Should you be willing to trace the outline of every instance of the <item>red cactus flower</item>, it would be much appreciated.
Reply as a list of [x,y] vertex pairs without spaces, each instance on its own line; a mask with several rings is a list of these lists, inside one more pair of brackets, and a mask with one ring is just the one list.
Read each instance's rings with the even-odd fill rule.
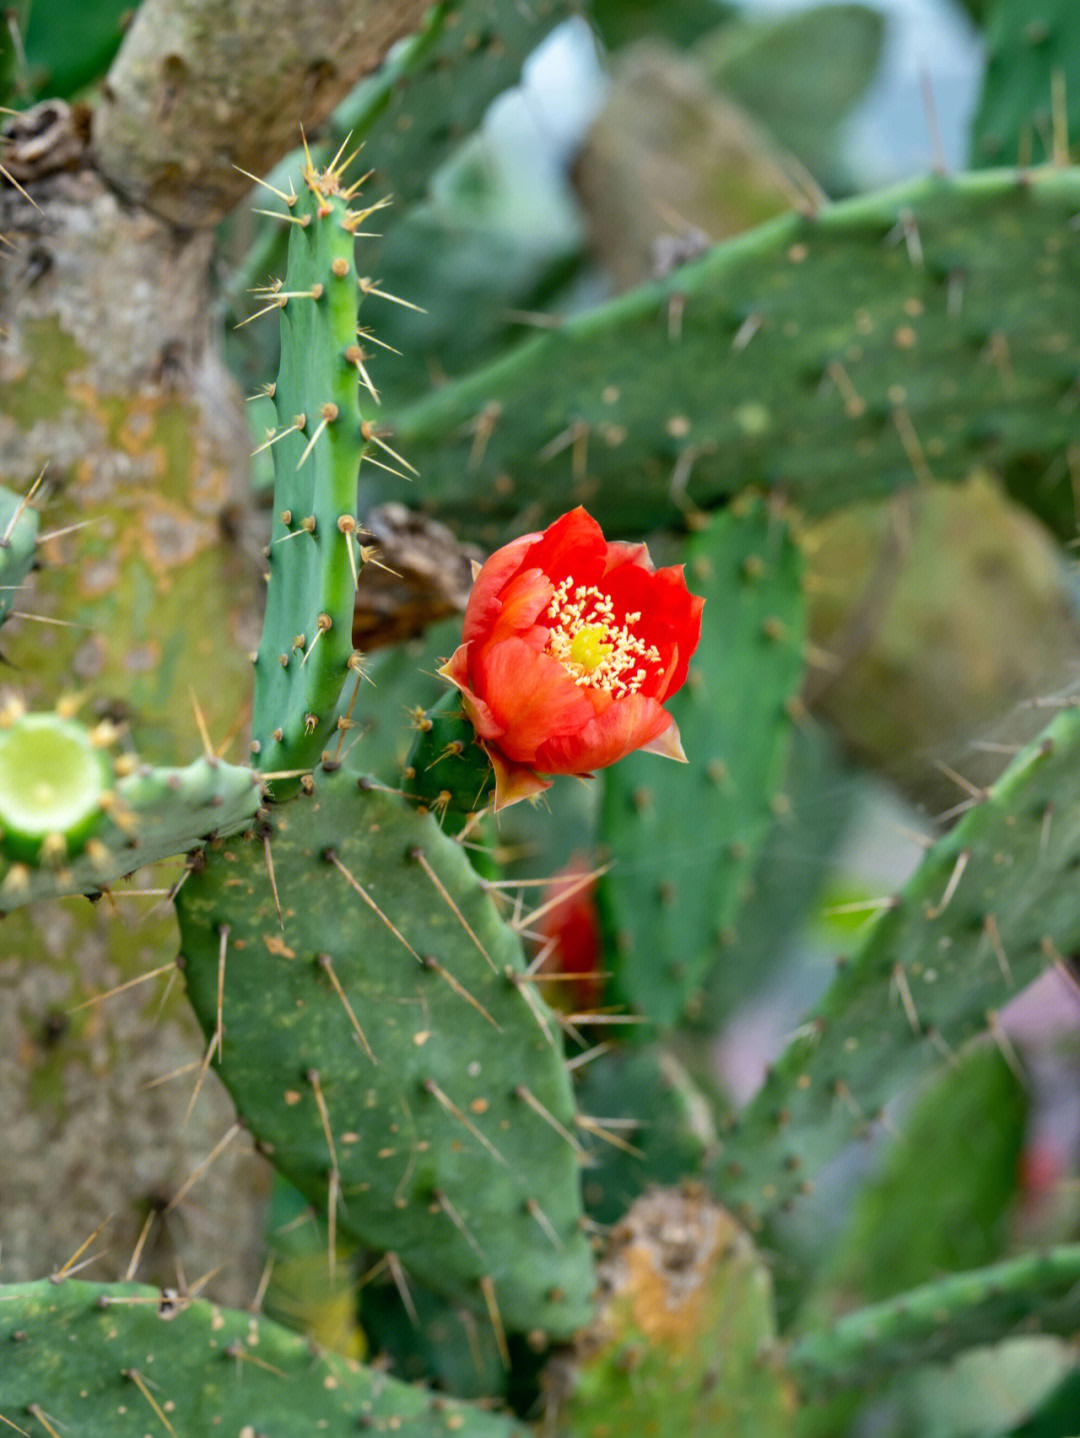
[[598,871],[590,865],[585,855],[576,853],[568,864],[554,876],[544,890],[539,912],[531,926],[540,940],[542,957],[537,976],[548,976],[554,981],[544,986],[544,997],[553,1006],[573,1013],[595,1009],[601,1001],[603,986],[600,920],[595,898]]
[[681,687],[700,637],[702,600],[688,592],[680,565],[655,570],[644,544],[607,543],[596,521],[580,507],[559,518],[542,533],[527,534],[496,551],[479,570],[464,616],[463,642],[440,672],[459,688],[466,711],[496,771],[495,810],[550,787],[545,774],[587,775],[638,749],[685,761],[676,724],[662,703]]

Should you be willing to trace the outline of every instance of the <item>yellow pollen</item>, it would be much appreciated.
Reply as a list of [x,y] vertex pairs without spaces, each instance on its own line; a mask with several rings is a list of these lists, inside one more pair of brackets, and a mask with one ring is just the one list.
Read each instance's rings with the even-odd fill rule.
[[618,698],[638,692],[649,676],[644,664],[660,665],[661,657],[655,645],[648,645],[634,633],[633,627],[642,617],[639,612],[627,613],[620,624],[616,618],[613,600],[595,586],[576,585],[568,577],[557,586],[546,612],[551,624],[546,650],[564,666],[577,685],[601,689]]
[[615,645],[605,642],[609,637],[607,629],[603,624],[587,625],[579,630],[570,642],[569,655],[572,662],[591,674],[614,652]]

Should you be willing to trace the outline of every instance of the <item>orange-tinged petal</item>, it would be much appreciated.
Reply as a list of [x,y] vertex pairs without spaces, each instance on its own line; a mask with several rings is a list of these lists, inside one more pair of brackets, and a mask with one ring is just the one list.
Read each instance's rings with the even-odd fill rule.
[[545,772],[582,774],[611,765],[635,750],[650,747],[658,742],[666,729],[675,725],[673,719],[656,700],[638,693],[615,700],[574,733],[550,738],[536,749],[536,766]]
[[554,522],[529,550],[525,563],[542,569],[557,584],[569,575],[582,584],[594,584],[603,576],[608,547],[599,524],[579,505]]
[[544,572],[537,568],[530,568],[513,577],[501,594],[494,620],[482,640],[485,644],[498,642],[514,635],[525,638],[531,631],[536,631],[531,637],[532,648],[543,648],[547,641],[547,628],[538,625],[551,600],[554,591],[550,580]]
[[497,739],[503,734],[503,727],[497,722],[488,704],[472,690],[467,656],[471,646],[467,643],[459,646],[452,656],[437,672],[458,687],[461,694],[463,706],[479,737],[483,739]]
[[470,660],[474,691],[486,697],[491,712],[502,729],[499,741],[501,751],[516,762],[533,763],[537,746],[552,736],[573,734],[594,717],[595,711],[588,691],[576,684],[558,660],[537,651],[516,635],[483,649]]
[[463,639],[467,642],[483,636],[492,626],[498,613],[501,591],[520,569],[525,553],[543,536],[539,533],[530,533],[515,540],[494,552],[480,568],[470,594],[463,623]]
[[500,753],[495,746],[484,745],[494,769],[496,783],[493,807],[496,813],[505,808],[524,799],[532,797],[551,787],[551,781],[544,778],[529,766],[515,764]]

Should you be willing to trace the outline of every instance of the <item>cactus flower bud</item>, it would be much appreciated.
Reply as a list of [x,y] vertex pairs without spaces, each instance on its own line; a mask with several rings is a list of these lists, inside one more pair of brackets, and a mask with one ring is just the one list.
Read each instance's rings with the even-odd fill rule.
[[655,570],[645,546],[606,541],[597,522],[581,506],[555,521],[545,532],[524,535],[495,552],[478,571],[464,618],[463,641],[440,672],[460,689],[464,707],[495,769],[497,810],[549,787],[548,775],[565,773],[586,776],[638,749],[685,761],[676,724],[662,704],[685,683],[689,661],[700,639],[702,599],[689,594],[680,565]]

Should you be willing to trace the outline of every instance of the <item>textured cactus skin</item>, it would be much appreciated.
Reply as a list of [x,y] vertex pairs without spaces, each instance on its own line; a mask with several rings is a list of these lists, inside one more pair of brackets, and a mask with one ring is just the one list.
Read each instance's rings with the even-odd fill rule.
[[156,1289],[130,1283],[102,1285],[70,1280],[56,1284],[46,1281],[0,1288],[0,1339],[5,1357],[0,1369],[0,1425],[25,1433],[27,1427],[49,1431],[35,1416],[39,1410],[56,1431],[77,1433],[87,1438],[135,1438],[166,1431],[178,1438],[205,1438],[206,1433],[267,1433],[279,1438],[305,1438],[314,1432],[336,1435],[404,1430],[421,1438],[438,1438],[453,1433],[480,1438],[510,1438],[525,1431],[518,1424],[432,1395],[334,1355],[313,1351],[308,1341],[265,1318],[166,1295]]
[[1059,956],[1073,952],[1080,941],[1080,917],[1075,904],[1073,874],[1080,861],[1080,807],[1072,803],[1080,748],[1080,711],[1066,710],[1051,722],[1039,740],[1020,752],[991,790],[931,850],[903,892],[889,900],[858,951],[842,963],[836,978],[727,1138],[712,1168],[712,1180],[725,1201],[753,1224],[806,1189],[821,1166],[849,1142],[873,1128],[887,1100],[934,1070],[963,1044],[994,1025],[996,1011]]
[[0,536],[4,537],[0,549],[0,625],[4,622],[13,607],[19,607],[18,593],[33,566],[39,522],[37,512],[27,505],[25,499],[0,486]]
[[[972,123],[973,154],[977,164],[1061,162],[1069,138],[1074,152],[1080,117],[1080,16],[1068,0],[1044,0],[1035,8],[1016,0],[990,0],[985,18],[988,59],[978,108]],[[1054,96],[1055,86],[1061,86],[1057,100]]]
[[942,1362],[971,1347],[1019,1333],[1073,1334],[1080,1319],[1080,1245],[1070,1244],[947,1277],[881,1303],[863,1308],[794,1343],[788,1353],[789,1368],[809,1394],[849,1385],[864,1385],[901,1368],[923,1362]]
[[824,208],[814,219],[790,215],[718,246],[661,283],[648,285],[524,344],[506,358],[395,415],[396,433],[424,477],[425,501],[469,535],[494,541],[527,509],[532,528],[581,500],[611,529],[633,534],[679,519],[688,502],[707,508],[751,483],[779,489],[810,514],[892,492],[928,475],[951,480],[982,460],[1002,469],[1021,496],[1073,526],[1067,477],[1036,492],[1027,480],[1042,476],[1072,433],[1075,368],[1062,318],[1080,263],[1068,229],[1080,198],[1076,171],[1048,170],[1029,175],[1001,172],[924,180]]
[[419,711],[413,718],[419,732],[408,756],[403,778],[404,789],[411,800],[439,813],[467,816],[481,811],[490,806],[494,790],[494,771],[486,753],[476,741],[475,730],[463,712],[459,692],[453,688],[425,711]]
[[687,576],[693,592],[706,596],[705,639],[695,655],[685,687],[667,705],[677,721],[689,763],[661,766],[653,756],[634,754],[604,772],[600,831],[612,868],[600,883],[599,900],[610,937],[611,995],[662,1027],[678,1021],[721,948],[775,816],[770,806],[786,767],[792,725],[787,710],[801,680],[803,604],[800,556],[783,520],[759,500],[731,508],[687,546]]
[[815,1295],[798,1320],[801,1329],[833,1319],[860,1303],[880,1301],[949,1273],[982,1267],[1001,1258],[1006,1249],[1018,1168],[1030,1106],[1025,1078],[991,1042],[974,1047],[923,1092],[900,1120],[902,1131],[876,1156],[873,1174],[854,1198],[839,1241],[815,1281]]
[[[557,1026],[541,1001],[512,979],[525,967],[518,939],[497,915],[460,847],[395,797],[361,790],[351,776],[318,774],[314,793],[273,811],[270,851],[284,926],[279,925],[262,843],[224,845],[182,888],[177,899],[187,992],[208,1035],[218,1023],[219,960],[227,936],[222,1011],[225,1033],[218,1069],[241,1113],[280,1170],[326,1213],[331,1185],[341,1187],[337,1227],[398,1258],[435,1289],[486,1314],[483,1284],[492,1281],[500,1319],[508,1330],[538,1328],[565,1338],[588,1316],[593,1270],[581,1216],[574,1105]],[[343,866],[385,916],[376,914],[338,865]],[[364,1038],[352,1023],[341,994],[347,996]],[[267,1068],[268,1044],[282,1060]],[[428,863],[447,894],[426,875]]]
[[[308,166],[292,216],[287,277],[282,288],[281,359],[274,394],[278,420],[274,445],[275,483],[265,626],[255,665],[254,749],[264,772],[313,767],[333,732],[334,712],[352,661],[351,626],[356,567],[361,561],[355,535],[356,476],[365,442],[359,393],[357,321],[362,292],[353,254],[356,221],[335,170],[316,173]],[[287,794],[290,780],[281,780],[277,794]]]
[[615,1120],[623,1125],[617,1132],[628,1147],[602,1145],[596,1155],[596,1164],[584,1174],[584,1197],[590,1216],[601,1225],[614,1225],[647,1188],[672,1185],[697,1173],[717,1142],[714,1117],[709,1100],[674,1054],[659,1045],[624,1047],[600,1056],[582,1070],[575,1089],[579,1108],[584,1114]]

